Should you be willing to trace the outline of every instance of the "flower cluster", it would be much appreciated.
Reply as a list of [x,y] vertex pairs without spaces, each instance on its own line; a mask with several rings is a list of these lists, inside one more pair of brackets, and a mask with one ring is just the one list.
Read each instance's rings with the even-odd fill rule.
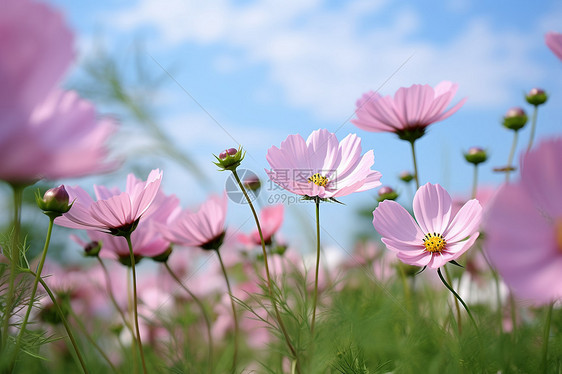
[[[179,196],[164,194],[163,171],[155,168],[142,180],[128,173],[124,188],[93,185],[93,196],[81,186],[38,187],[34,201],[49,219],[43,250],[36,259],[36,222],[29,219],[24,190],[38,180],[85,176],[115,169],[119,163],[108,160],[107,140],[116,127],[114,121],[97,117],[93,104],[58,86],[73,59],[73,35],[59,14],[49,6],[32,0],[5,0],[0,13],[0,125],[0,179],[14,187],[14,214],[8,233],[0,242],[0,373],[71,371],[72,359],[82,372],[141,372],[248,373],[252,372],[319,373],[415,372],[427,367],[436,372],[465,372],[468,364],[473,372],[538,372],[559,372],[562,323],[558,315],[562,298],[562,138],[555,136],[534,145],[538,111],[550,98],[546,91],[535,87],[522,97],[534,111],[528,116],[524,107],[512,106],[498,125],[513,131],[514,139],[505,172],[505,182],[498,187],[478,185],[478,171],[491,155],[487,148],[471,147],[461,155],[473,172],[471,198],[451,194],[435,180],[421,184],[414,143],[427,133],[427,127],[457,113],[467,99],[452,104],[459,85],[446,80],[433,87],[416,83],[386,96],[370,91],[358,99],[353,124],[363,131],[392,133],[411,144],[413,171],[397,172],[395,181],[375,169],[375,153],[356,133],[340,139],[326,128],[313,131],[306,137],[294,133],[262,153],[270,181],[303,203],[298,212],[257,195],[263,185],[255,173],[237,175],[247,153],[241,146],[218,152],[214,165],[230,174],[225,190],[209,196],[195,208],[182,208]],[[54,231],[62,227],[80,231],[69,236],[82,247],[84,258],[74,262],[59,244],[58,261],[48,251]],[[527,150],[520,156],[519,179],[510,180],[518,137],[531,127]],[[547,46],[562,60],[562,34],[551,32],[545,36]],[[348,231],[339,212],[351,208],[337,199],[361,209]],[[351,247],[328,229],[328,219],[341,227],[341,232],[354,236]],[[295,229],[293,218],[312,238],[303,243],[288,233]],[[234,193],[245,198],[238,207],[228,205]],[[195,195],[189,185],[180,187],[192,204]],[[247,210],[231,222],[227,214],[243,209]],[[544,312],[544,325],[535,321]],[[376,168],[386,171],[383,159]]]

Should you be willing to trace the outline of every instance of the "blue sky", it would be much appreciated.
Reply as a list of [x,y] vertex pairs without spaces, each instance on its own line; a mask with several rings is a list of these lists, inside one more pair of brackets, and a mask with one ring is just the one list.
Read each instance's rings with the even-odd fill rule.
[[[421,182],[441,183],[454,195],[469,194],[473,169],[463,161],[462,152],[474,145],[489,149],[491,159],[481,167],[481,183],[497,186],[504,178],[491,172],[492,167],[505,165],[513,135],[500,125],[502,115],[512,106],[527,106],[522,95],[532,87],[543,87],[550,95],[549,102],[539,112],[537,139],[558,135],[562,127],[562,64],[544,44],[544,33],[549,30],[562,31],[562,4],[558,1],[477,1],[461,0],[439,1],[327,1],[315,0],[263,1],[131,0],[84,2],[52,0],[52,4],[62,9],[77,34],[77,47],[80,56],[74,74],[79,75],[80,60],[92,55],[93,46],[101,41],[119,62],[132,63],[136,42],[143,40],[144,51],[140,56],[151,75],[163,74],[159,64],[171,71],[174,78],[205,110],[201,109],[171,78],[164,84],[154,102],[162,124],[178,145],[187,150],[200,162],[213,183],[211,191],[201,189],[191,176],[182,175],[174,165],[154,161],[153,167],[165,168],[164,190],[182,196],[184,206],[200,203],[208,192],[220,192],[227,175],[215,172],[210,155],[239,142],[248,150],[246,166],[264,176],[265,154],[270,146],[279,144],[288,134],[299,133],[305,137],[315,129],[326,128],[342,138],[356,132],[363,140],[363,149],[375,149],[375,168],[383,173],[383,183],[403,190],[396,177],[400,171],[412,168],[408,145],[391,134],[369,133],[356,128],[348,121],[353,115],[356,101],[365,91],[379,89],[382,94],[393,94],[397,88],[417,83],[434,85],[443,80],[458,82],[459,88],[455,102],[468,96],[466,104],[449,119],[431,126],[429,133],[417,143]],[[374,191],[342,199],[348,206],[335,205],[323,207],[326,217],[337,215],[340,222],[323,221],[323,226],[333,235],[333,244],[348,248],[355,220],[351,215],[357,207],[372,204]],[[289,218],[304,213],[304,221],[309,223],[313,206],[296,204],[289,209]],[[233,223],[246,221],[246,208],[232,205]],[[290,237],[304,225],[295,219],[283,227]],[[519,150],[525,149],[529,132],[528,127],[521,132]],[[249,222],[241,227],[244,232],[253,228]]]

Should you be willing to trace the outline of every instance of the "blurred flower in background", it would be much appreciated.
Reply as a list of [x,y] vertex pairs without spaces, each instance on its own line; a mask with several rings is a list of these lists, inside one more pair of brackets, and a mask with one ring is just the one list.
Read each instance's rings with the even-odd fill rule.
[[486,237],[485,248],[490,260],[510,288],[518,297],[531,300],[541,305],[562,298],[562,282],[560,276],[562,268],[562,199],[559,188],[562,184],[562,170],[559,165],[562,158],[562,138],[540,142],[538,147],[527,153],[521,158],[521,181],[503,185],[489,204],[485,217]]
[[[273,235],[279,230],[283,222],[284,216],[284,205],[280,204],[274,204],[276,205],[267,206],[262,209],[260,213],[260,221],[263,238],[266,245],[270,245],[272,242]],[[258,230],[256,229],[249,235],[242,234],[238,235],[238,240],[244,244],[253,245],[261,245],[261,239]]]
[[551,31],[552,32],[548,32],[545,36],[545,41],[547,45],[557,57],[561,60],[562,60],[562,33]]
[[117,167],[119,163],[106,161],[107,155],[106,142],[115,128],[115,123],[109,119],[98,119],[95,108],[91,103],[80,98],[76,92],[62,90],[56,87],[74,59],[73,35],[64,22],[61,15],[46,5],[27,0],[9,0],[3,2],[0,17],[0,46],[3,56],[11,56],[0,60],[0,156],[3,161],[0,166],[0,179],[15,184],[31,184],[42,178],[53,179],[81,176],[109,171]]
[[167,226],[161,226],[161,229],[166,239],[173,243],[186,246],[199,247],[209,250],[213,249],[217,251],[222,244],[226,232],[225,227],[226,216],[228,205],[228,200],[226,194],[221,195],[223,196],[213,195],[201,205],[197,212],[193,212],[186,209],[171,217]]

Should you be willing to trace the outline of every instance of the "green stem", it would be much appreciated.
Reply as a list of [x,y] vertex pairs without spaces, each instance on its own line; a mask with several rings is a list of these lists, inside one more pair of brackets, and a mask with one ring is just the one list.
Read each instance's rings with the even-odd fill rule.
[[100,264],[104,273],[106,284],[106,289],[112,303],[114,307],[117,311],[121,317],[125,325],[129,329],[131,336],[135,336],[133,328],[127,319],[125,315],[119,306],[115,298],[111,284],[111,279],[108,272],[107,268],[99,256],[97,256],[98,261]]
[[320,233],[319,210],[319,205],[320,201],[318,197],[315,197],[315,204],[316,221],[317,241],[316,261],[315,274],[315,281],[313,299],[313,312],[311,326],[311,334],[313,334],[315,325],[317,304],[318,288],[319,267],[320,259]]
[[419,189],[420,185],[419,180],[418,170],[416,158],[415,147],[415,140],[412,140],[410,141],[411,147],[413,162],[414,170],[414,176],[416,184],[416,190]]
[[471,199],[475,199],[477,194],[478,182],[478,164],[474,164],[473,177],[473,183],[472,190]]
[[514,132],[514,136],[512,146],[508,158],[506,174],[506,183],[508,183],[512,166],[512,164],[518,140],[518,132],[516,129]]
[[544,329],[543,335],[542,358],[541,365],[543,369],[542,372],[547,373],[548,364],[547,360],[548,352],[548,348],[550,332],[551,321],[554,303],[555,302],[551,302],[548,308],[547,313]]
[[537,118],[538,112],[538,105],[535,105],[532,117],[532,121],[530,133],[530,137],[527,149],[528,152],[532,147],[533,143],[536,129]]
[[97,343],[95,339],[92,338],[84,325],[78,317],[70,307],[69,309],[71,314],[78,326],[82,333],[90,343],[98,352],[108,364],[114,373],[119,373],[109,358],[102,349]]
[[65,317],[63,312],[54,295],[46,283],[41,277],[37,278],[36,274],[30,270],[29,273],[33,275],[38,279],[45,291],[46,291],[54,305],[61,320],[78,359],[81,367],[84,373],[88,374],[88,371],[77,344],[69,324]]
[[145,360],[142,342],[140,333],[138,315],[137,285],[136,278],[135,259],[131,239],[131,233],[124,236],[127,241],[130,256],[132,273],[133,285],[133,307],[136,336],[139,347],[140,355],[144,374],[148,373]]
[[[455,297],[455,306],[457,317],[457,323],[459,334],[462,333],[462,325],[460,309],[458,300]],[[444,268],[445,272],[445,276],[449,284],[451,284],[452,283],[451,279],[452,279],[447,268],[445,266]]]
[[4,314],[0,351],[5,351],[8,337],[10,322],[9,324],[10,317],[14,308],[15,288],[15,280],[16,274],[20,261],[20,241],[19,241],[21,221],[21,208],[23,197],[23,191],[26,186],[11,184],[13,191],[13,201],[14,205],[13,218],[13,229],[11,246],[9,250],[10,256],[10,270],[8,291],[6,299],[6,304]]
[[300,373],[300,362],[299,362],[296,350],[292,344],[286,328],[282,319],[274,296],[268,262],[268,258],[262,231],[258,216],[254,207],[235,169],[232,172],[236,180],[248,203],[253,214],[260,238],[261,243],[265,269],[266,273],[269,296],[273,306],[278,324],[283,334],[285,341],[295,360],[297,368],[297,372]]
[[[136,335],[132,326],[135,324],[130,322],[126,325],[131,327],[130,331],[131,333],[131,342],[130,346],[131,350],[132,366],[132,372],[136,374],[138,373],[138,359],[137,361],[138,353],[137,346]],[[127,296],[127,310],[128,314],[134,318],[133,305],[133,300],[131,286],[131,280],[132,276],[131,267],[127,267],[127,293],[126,291]]]
[[463,306],[467,312],[472,322],[477,329],[477,325],[468,307],[461,297],[457,294],[454,290],[443,277],[442,273],[441,272],[441,268],[438,268],[437,272],[439,277],[442,282],[450,292],[454,295],[456,299],[458,299]]
[[39,281],[46,258],[47,252],[49,247],[55,216],[49,218],[49,224],[44,246],[41,258],[36,270],[36,274],[32,288],[29,304],[16,341],[15,350],[11,362],[11,366],[13,366],[17,357],[21,344],[22,338],[25,332],[26,328],[30,315],[34,303]]
[[209,317],[203,304],[200,299],[187,288],[169,266],[167,262],[165,262],[164,265],[167,271],[178,284],[196,303],[201,310],[205,321],[206,326],[206,330],[208,338],[208,372],[212,374],[213,368],[213,342],[211,330],[211,325]]
[[217,254],[221,267],[226,283],[228,291],[230,298],[234,322],[234,345],[233,360],[231,369],[231,373],[235,374],[237,365],[238,346],[239,330],[239,326],[236,311],[234,299],[231,288],[230,284],[224,264],[219,250],[214,250]]

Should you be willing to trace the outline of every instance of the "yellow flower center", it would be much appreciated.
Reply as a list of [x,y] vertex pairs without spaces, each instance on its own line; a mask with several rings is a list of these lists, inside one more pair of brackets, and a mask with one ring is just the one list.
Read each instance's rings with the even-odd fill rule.
[[308,183],[312,183],[311,182],[319,186],[325,187],[328,183],[328,178],[327,178],[323,176],[318,173],[315,174],[308,178]]
[[556,220],[554,224],[555,230],[555,237],[557,245],[557,249],[561,252],[562,252],[562,218],[560,218]]
[[445,240],[441,234],[431,233],[429,233],[425,235],[423,240],[426,251],[433,253],[438,252],[442,252],[446,245],[446,241]]

